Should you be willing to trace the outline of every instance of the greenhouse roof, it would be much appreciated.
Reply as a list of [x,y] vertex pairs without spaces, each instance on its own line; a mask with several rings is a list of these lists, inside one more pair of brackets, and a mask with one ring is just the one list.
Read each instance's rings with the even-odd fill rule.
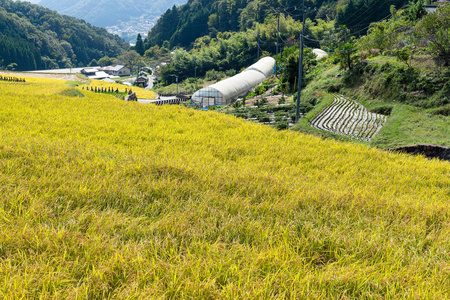
[[317,59],[322,59],[320,58],[328,57],[328,53],[326,51],[319,49],[315,48],[317,49],[313,49],[313,53],[317,55]]
[[222,105],[229,104],[234,99],[244,96],[273,73],[275,61],[272,57],[265,57],[242,72],[236,75],[199,90],[192,95],[192,100],[198,103],[204,103],[204,101],[211,101],[210,99],[214,98],[214,105]]
[[246,69],[244,71],[254,70],[259,72],[263,74],[266,78],[267,77],[271,76],[274,72],[275,59],[271,57],[264,57],[257,62]]
[[220,92],[222,95],[227,96],[231,98],[242,96],[252,89],[257,85],[263,81],[264,81],[266,77],[258,71],[250,70],[249,71],[243,72],[224,80],[210,86],[208,88],[213,88]]

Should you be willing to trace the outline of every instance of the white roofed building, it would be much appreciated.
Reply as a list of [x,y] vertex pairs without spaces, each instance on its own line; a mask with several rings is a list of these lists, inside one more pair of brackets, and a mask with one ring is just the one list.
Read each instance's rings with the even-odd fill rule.
[[130,69],[122,65],[118,65],[105,72],[107,72],[111,75],[116,76],[130,76],[131,72]]

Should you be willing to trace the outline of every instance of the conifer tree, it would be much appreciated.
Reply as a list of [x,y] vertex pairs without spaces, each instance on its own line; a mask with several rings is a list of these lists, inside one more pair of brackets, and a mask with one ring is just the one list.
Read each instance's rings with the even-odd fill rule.
[[142,39],[140,32],[137,37],[137,39],[135,47],[136,52],[140,54],[142,57],[145,53],[145,48],[144,43]]

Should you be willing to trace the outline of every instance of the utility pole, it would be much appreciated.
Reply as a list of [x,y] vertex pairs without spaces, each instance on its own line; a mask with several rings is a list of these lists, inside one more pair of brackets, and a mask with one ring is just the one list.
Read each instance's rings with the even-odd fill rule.
[[276,52],[277,57],[279,53],[279,38],[280,22],[280,13],[278,10],[277,19],[277,37]]
[[258,27],[257,38],[257,56],[259,62],[260,56],[260,32]]
[[197,67],[196,64],[196,56],[194,56],[194,67],[195,81],[197,77],[196,72]]
[[[279,49],[279,38],[280,22],[280,12],[278,9],[277,13],[278,11],[277,18],[277,38],[276,51],[276,55],[278,59]],[[275,70],[275,74],[277,77],[277,63],[276,61]]]
[[304,6],[304,0],[303,1],[303,6],[302,10],[303,16],[302,31],[300,39],[300,51],[299,56],[300,54],[299,61],[298,82],[297,100],[296,105],[296,114],[295,123],[297,123],[299,119],[300,107],[301,87],[303,72],[303,48],[304,44],[305,24],[306,10]]
[[178,89],[178,80],[179,76],[174,74],[172,74],[170,75],[176,78],[177,92],[177,94],[179,94]]

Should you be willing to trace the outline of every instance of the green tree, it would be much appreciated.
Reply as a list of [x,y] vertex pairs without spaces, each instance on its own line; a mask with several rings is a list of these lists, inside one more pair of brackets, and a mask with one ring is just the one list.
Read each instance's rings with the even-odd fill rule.
[[405,16],[408,20],[412,21],[416,21],[420,19],[427,14],[421,0],[420,0],[416,2],[410,2],[407,9],[405,9]]
[[426,16],[419,22],[416,30],[417,38],[426,42],[427,42],[429,50],[436,60],[446,66],[450,66],[450,5],[445,5],[438,8],[436,12]]
[[357,58],[355,54],[356,50],[356,45],[350,42],[347,42],[339,47],[337,52],[339,61],[341,66],[341,67],[345,68],[352,69],[353,66]]
[[379,49],[381,54],[382,53],[390,47],[391,43],[390,44],[389,33],[389,27],[386,20],[385,22],[372,23],[368,31],[367,36],[370,36],[371,42],[370,47],[372,48]]
[[103,67],[106,66],[112,65],[115,64],[116,60],[115,58],[111,58],[106,56],[104,57],[103,57],[98,60],[98,64]]
[[144,56],[150,58],[157,58],[159,56],[160,52],[160,47],[157,45],[154,46],[145,51]]
[[135,50],[130,50],[125,52],[117,58],[118,60],[119,61],[120,61],[126,66],[133,72],[133,68],[137,65],[141,57]]
[[409,67],[410,67],[409,63],[411,56],[411,52],[410,50],[406,48],[403,48],[397,51],[397,60],[404,63]]
[[88,65],[88,67],[92,67],[100,65],[99,64],[97,60],[93,59]]
[[[282,75],[281,79],[282,85],[286,86],[286,92],[292,92],[296,90],[297,86],[299,58],[299,49],[298,45],[297,45],[284,49],[282,56],[279,60],[281,64],[282,71]],[[308,73],[313,66],[317,64],[316,58],[316,54],[313,53],[311,49],[305,48],[303,55],[303,75],[302,86],[305,86],[307,82],[306,78]]]
[[7,70],[14,71],[17,69],[18,65],[17,63],[11,63],[7,66]]
[[137,37],[137,39],[135,47],[136,52],[140,54],[142,57],[145,53],[145,50],[144,43],[142,39],[140,32]]

